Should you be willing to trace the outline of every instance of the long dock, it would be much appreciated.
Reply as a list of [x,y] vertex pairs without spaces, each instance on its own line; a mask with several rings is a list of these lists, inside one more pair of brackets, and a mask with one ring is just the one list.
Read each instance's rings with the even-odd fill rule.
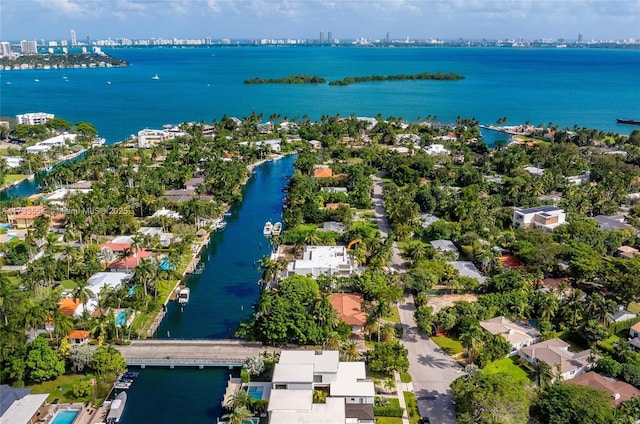
[[139,366],[143,368],[148,366],[175,367],[240,367],[248,357],[260,355],[267,351],[271,353],[277,353],[281,349],[264,346],[260,343],[255,343],[236,340],[210,340],[206,339],[198,340],[174,340],[170,339],[162,340],[155,339],[134,341],[128,346],[113,346],[123,354],[129,366]]

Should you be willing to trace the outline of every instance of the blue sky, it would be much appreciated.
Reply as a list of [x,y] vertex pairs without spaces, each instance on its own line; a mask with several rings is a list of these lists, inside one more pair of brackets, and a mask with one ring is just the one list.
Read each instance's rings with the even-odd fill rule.
[[320,31],[332,32],[335,39],[383,38],[388,31],[392,39],[448,39],[563,38],[574,41],[580,32],[586,40],[599,40],[640,38],[640,0],[449,0],[445,1],[417,0],[383,0],[377,1],[317,0],[0,0],[0,40],[36,39],[54,40],[69,39],[70,30],[75,29],[78,40],[127,37],[133,39],[158,37],[197,38],[318,38]]

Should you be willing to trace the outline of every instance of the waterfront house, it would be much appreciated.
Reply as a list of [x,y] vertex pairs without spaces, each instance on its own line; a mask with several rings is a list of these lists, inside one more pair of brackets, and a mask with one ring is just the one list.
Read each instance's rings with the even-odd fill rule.
[[122,286],[122,284],[132,279],[133,275],[132,273],[120,272],[99,272],[92,275],[87,281],[89,290],[93,293],[95,298],[98,298],[101,290],[105,287],[112,289],[116,289]]
[[52,147],[47,145],[35,144],[36,145],[26,147],[25,152],[31,154],[35,154],[48,152]]
[[172,139],[176,137],[186,135],[179,128],[168,125],[168,127],[161,130],[151,129],[146,128],[138,132],[137,140],[139,148],[150,148],[165,141]]
[[640,396],[640,390],[627,383],[610,378],[605,377],[593,371],[590,371],[568,381],[572,384],[576,384],[592,388],[598,390],[603,391],[609,395],[611,399],[611,407],[615,408],[619,406],[623,403],[633,398]]
[[49,395],[48,393],[42,394],[31,394],[31,388],[13,388],[3,383],[0,387],[0,424],[30,424],[38,422],[39,418],[38,411],[45,403]]
[[364,301],[364,297],[362,294],[352,293],[333,293],[329,295],[329,301],[336,310],[341,321],[343,321],[351,326],[353,332],[361,332],[366,321],[366,315],[361,308]]
[[499,316],[488,320],[480,321],[480,326],[491,334],[500,336],[507,340],[511,346],[511,351],[509,356],[516,354],[518,350],[541,341],[540,332],[530,325],[523,322],[515,322],[508,319],[503,316]]
[[136,231],[140,234],[146,237],[153,238],[157,236],[159,238],[161,246],[166,248],[170,246],[174,239],[174,235],[171,233],[165,233],[161,227],[141,227]]
[[561,225],[565,224],[566,215],[563,210],[554,206],[545,205],[531,208],[515,208],[512,222],[514,227],[527,228],[538,228],[544,231],[552,231]]
[[53,114],[41,112],[30,113],[20,114],[16,115],[17,124],[36,125],[41,125],[46,124],[47,121],[55,118],[55,115]]
[[357,264],[349,256],[345,246],[305,246],[302,258],[289,263],[287,271],[287,275],[291,275],[295,274],[302,275],[310,275],[315,278],[322,274],[327,275],[351,275],[357,270]]
[[168,209],[162,208],[153,213],[154,214],[150,217],[155,218],[165,217],[173,219],[178,220],[182,219],[182,214],[181,216],[178,212]]
[[86,330],[72,330],[67,337],[71,345],[83,345],[88,343],[90,338],[91,332]]
[[[365,364],[361,362],[340,362],[338,351],[285,351],[281,352],[279,362],[275,365],[267,410],[270,423],[284,424],[315,423],[320,424],[337,423],[374,424],[373,407],[375,391],[373,382],[366,380]],[[328,394],[325,403],[313,403],[313,390],[321,390]]]
[[148,258],[152,257],[153,253],[149,251],[142,249],[133,250],[132,256],[125,258],[115,260],[109,264],[108,268],[110,272],[121,272],[128,273],[136,268],[142,260]]
[[14,228],[21,229],[29,228],[34,225],[35,219],[41,216],[44,216],[46,212],[46,208],[43,206],[29,206],[25,207],[10,208],[6,210],[7,220]]
[[22,157],[18,156],[2,156],[8,168],[15,168],[20,167],[24,159]]
[[558,338],[554,338],[522,348],[518,353],[521,357],[531,364],[535,364],[541,361],[547,363],[554,372],[558,369],[561,380],[568,380],[584,373],[590,369],[592,365],[588,358],[591,356],[591,350],[586,350],[576,353],[569,351],[569,344]]

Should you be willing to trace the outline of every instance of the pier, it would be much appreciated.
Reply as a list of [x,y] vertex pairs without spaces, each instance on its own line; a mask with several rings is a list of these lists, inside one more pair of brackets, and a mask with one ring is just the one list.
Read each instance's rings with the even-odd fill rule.
[[113,346],[123,354],[129,366],[139,366],[143,368],[148,366],[173,367],[240,367],[248,357],[260,355],[267,351],[271,353],[279,353],[280,349],[272,347],[263,346],[261,343],[227,339],[221,340],[202,339],[184,340],[144,340],[134,341],[128,346]]

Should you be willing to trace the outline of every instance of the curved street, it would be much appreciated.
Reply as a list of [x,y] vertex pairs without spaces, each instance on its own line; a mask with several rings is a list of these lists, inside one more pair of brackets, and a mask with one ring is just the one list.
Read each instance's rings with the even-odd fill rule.
[[[455,408],[449,387],[452,381],[461,376],[463,371],[461,366],[442,350],[428,337],[419,333],[414,320],[413,315],[415,308],[412,295],[407,295],[399,308],[399,313],[404,332],[401,342],[407,349],[410,366],[409,371],[412,378],[412,384],[421,416],[429,418],[431,423],[446,424],[456,424]],[[383,238],[387,237],[390,231],[390,226],[384,211],[383,200],[383,188],[384,184],[379,176],[373,176],[374,185],[372,198],[375,215],[379,230]],[[401,257],[395,241],[393,247],[393,268],[400,272],[404,272],[407,264]]]

